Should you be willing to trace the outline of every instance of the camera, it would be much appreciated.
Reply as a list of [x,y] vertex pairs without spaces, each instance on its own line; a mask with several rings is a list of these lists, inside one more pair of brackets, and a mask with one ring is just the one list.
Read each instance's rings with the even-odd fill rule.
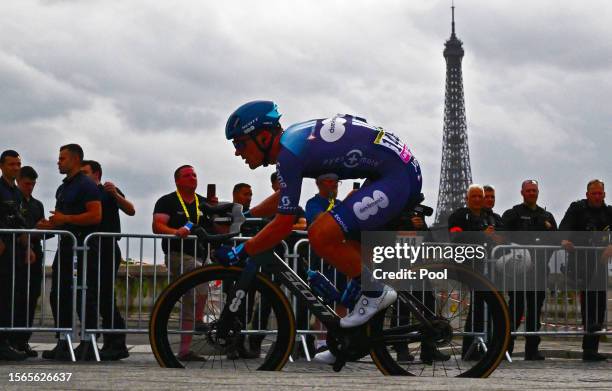
[[12,201],[6,202],[0,202],[0,228],[11,229],[22,229],[26,228],[26,222],[25,218],[19,209],[17,204]]

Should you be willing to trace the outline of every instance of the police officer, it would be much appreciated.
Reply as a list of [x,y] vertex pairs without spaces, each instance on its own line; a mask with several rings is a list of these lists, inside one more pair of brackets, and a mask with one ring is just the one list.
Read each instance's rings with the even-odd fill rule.
[[[560,231],[573,231],[560,243],[570,254],[575,251],[574,245],[601,247],[605,247],[604,252],[594,251],[587,251],[577,260],[582,263],[576,266],[581,277],[599,275],[607,276],[607,273],[598,273],[598,269],[607,271],[607,263],[612,255],[612,245],[610,241],[610,233],[612,225],[612,206],[606,205],[604,201],[605,197],[604,184],[601,180],[594,179],[587,184],[586,198],[572,203],[564,215],[559,227]],[[606,293],[604,287],[596,287],[589,290],[585,289],[580,295],[582,319],[585,332],[592,332],[601,330],[605,317],[606,305]],[[607,357],[598,353],[599,343],[599,335],[583,335],[583,361],[605,361]],[[591,231],[589,234],[581,234],[574,231]]]
[[[31,264],[19,263],[21,272],[16,281],[16,292],[19,292],[19,302],[17,317],[19,321],[17,324],[23,327],[32,327],[36,306],[41,293],[41,286],[44,270],[44,262],[41,239],[41,235],[30,235],[30,244],[37,260]],[[38,176],[37,172],[30,166],[24,166],[20,170],[17,180],[17,185],[22,194],[22,210],[26,229],[33,229],[39,221],[44,220],[44,207],[41,201],[36,199],[32,195]],[[32,334],[31,332],[15,333],[11,339],[11,344],[17,349],[23,351],[30,357],[37,357],[37,352],[33,350],[29,344],[29,340]]]
[[[390,221],[385,229],[391,231],[412,231],[416,236],[420,236],[424,242],[431,242],[433,239],[429,228],[425,220],[425,216],[429,216],[433,211],[427,206],[419,205],[411,210],[405,210],[396,217]],[[424,364],[432,365],[434,361],[442,362],[450,360],[450,355],[442,352],[433,344],[422,341],[420,348],[420,359]],[[425,289],[419,295],[416,290],[412,293],[428,308],[435,313],[435,298],[431,285],[429,281],[425,281]],[[399,311],[394,313],[391,319],[391,324],[405,325],[409,324],[411,316],[410,310],[400,301],[398,301]],[[411,361],[415,358],[409,353],[407,344],[395,344],[394,347],[397,353],[397,361]]]
[[[99,250],[99,269],[100,278],[99,301],[99,312],[102,317],[102,327],[106,329],[126,329],[125,322],[118,309],[113,288],[122,257],[117,237],[100,237]],[[119,210],[130,216],[135,215],[135,209],[133,205],[117,187],[111,182],[101,182],[102,168],[98,162],[93,160],[83,160],[81,167],[81,172],[90,178],[97,186],[99,190],[102,204],[102,218],[99,228],[100,232],[121,233]],[[129,354],[126,344],[126,335],[105,333],[103,337],[104,341],[103,346],[99,353],[101,360],[106,361],[127,358]],[[93,242],[93,247],[97,247],[97,242]]]
[[[524,245],[545,244],[546,238],[543,232],[556,230],[557,226],[553,215],[537,205],[539,191],[538,182],[534,180],[524,180],[521,186],[521,194],[523,198],[523,203],[516,205],[505,211],[502,218],[505,231],[528,231],[520,236],[510,235],[512,241]],[[512,325],[512,331],[516,331],[521,322],[521,318],[525,313],[525,325],[526,331],[538,331],[541,326],[540,319],[542,307],[545,299],[545,286],[537,285],[540,289],[531,289],[521,292],[513,291],[509,292],[509,308]],[[540,336],[526,336],[525,355],[525,360],[544,360],[545,358],[538,350]],[[539,260],[545,262],[539,262],[535,257],[541,253],[532,253],[532,259],[536,259],[536,276],[542,276],[547,273],[546,260]],[[507,351],[512,354],[515,337],[513,337]]]
[[[500,238],[495,231],[501,227],[494,227],[491,223],[489,214],[484,208],[484,189],[482,185],[473,184],[468,187],[466,198],[467,207],[463,207],[458,209],[451,214],[448,219],[448,227],[451,241],[456,243],[481,244],[491,244],[501,242]],[[471,332],[482,332],[484,329],[484,301],[481,295],[476,291],[472,298],[472,304],[466,317],[465,330]],[[463,337],[462,356],[463,360],[481,360],[483,352],[478,349],[472,349],[469,355],[470,347],[473,343],[475,337],[469,336]],[[479,264],[474,265],[474,267],[480,271]],[[472,231],[480,231],[483,233],[477,234]]]
[[[37,228],[67,230],[76,236],[77,245],[83,245],[83,240],[87,235],[96,231],[102,217],[102,208],[98,189],[93,181],[81,172],[81,163],[83,159],[83,149],[77,144],[68,144],[60,147],[58,165],[59,173],[67,175],[56,191],[56,205],[49,220],[43,220],[37,224]],[[50,297],[51,306],[56,325],[61,328],[71,327],[73,310],[72,303],[73,276],[72,269],[73,244],[71,240],[60,237],[57,251],[52,266],[52,283]],[[43,358],[64,361],[70,360],[70,355],[68,343],[61,335],[55,348],[42,353]],[[95,294],[88,294],[86,302],[86,314],[91,314],[84,319],[80,322],[88,329],[96,328],[96,319],[95,315],[97,304]],[[87,288],[92,292],[97,292],[97,266],[92,260],[97,261],[97,255],[91,254],[96,249],[91,249],[88,255],[88,262],[92,261],[87,267],[88,271],[94,270],[96,274],[87,272]],[[93,350],[90,341],[82,341],[74,352],[77,359],[86,360],[94,359]],[[78,280],[82,281],[83,260],[82,251],[77,251],[78,267]],[[81,307],[81,295],[77,295],[77,307]],[[81,310],[77,313],[81,317]]]
[[484,185],[483,187],[485,196],[484,197],[483,206],[483,210],[488,214],[487,219],[488,224],[499,230],[502,230],[503,224],[502,217],[498,214],[493,211],[495,204],[496,199],[495,188],[491,185]]
[[[21,208],[22,196],[15,183],[15,179],[19,172],[21,165],[21,158],[15,150],[5,150],[0,156],[0,168],[2,172],[0,179],[0,229],[23,228],[13,224],[17,213]],[[13,252],[13,248],[18,246],[19,240],[14,247],[13,236],[9,234],[0,236],[0,328],[11,327],[11,321],[14,321],[16,297],[12,291],[13,279],[18,268],[17,264],[25,260],[19,259],[18,251]],[[10,334],[5,332],[0,332],[0,361],[15,361],[27,359],[26,353],[13,348],[9,342]]]

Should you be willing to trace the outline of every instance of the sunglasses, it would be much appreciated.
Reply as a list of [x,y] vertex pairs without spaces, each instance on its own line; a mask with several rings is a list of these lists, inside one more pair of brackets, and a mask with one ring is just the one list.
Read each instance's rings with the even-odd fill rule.
[[245,148],[247,143],[248,138],[245,138],[241,139],[233,139],[232,142],[236,150],[241,150]]

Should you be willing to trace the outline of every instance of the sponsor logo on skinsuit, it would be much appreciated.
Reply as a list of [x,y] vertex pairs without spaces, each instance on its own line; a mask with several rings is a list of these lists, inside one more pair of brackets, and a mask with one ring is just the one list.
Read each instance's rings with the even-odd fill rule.
[[323,140],[327,142],[333,142],[338,141],[344,134],[346,129],[345,124],[347,120],[337,115],[333,117],[322,121],[323,125],[320,130],[320,135]]
[[356,202],[353,206],[353,210],[356,216],[361,220],[367,220],[370,216],[374,216],[378,212],[379,208],[386,208],[389,204],[389,200],[386,194],[379,190],[374,190],[372,197],[367,196],[363,198],[361,202]]

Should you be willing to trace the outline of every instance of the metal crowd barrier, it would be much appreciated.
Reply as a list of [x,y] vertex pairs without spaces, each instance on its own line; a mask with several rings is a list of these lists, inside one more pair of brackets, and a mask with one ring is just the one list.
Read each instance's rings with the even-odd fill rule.
[[[602,262],[593,262],[591,266],[585,264],[588,258],[595,259],[605,247],[595,247],[575,246],[575,251],[570,253],[558,246],[536,245],[525,246],[524,245],[498,245],[492,249],[489,269],[492,280],[497,281],[498,286],[509,300],[515,295],[513,302],[522,301],[525,307],[531,305],[533,309],[539,306],[538,299],[542,301],[541,330],[527,332],[527,328],[534,329],[538,326],[534,324],[530,325],[523,321],[519,330],[513,330],[512,336],[538,336],[551,335],[555,336],[598,335],[612,335],[612,320],[609,316],[612,305],[611,301],[612,287],[612,270]],[[605,307],[603,311],[604,319],[596,323],[588,317],[582,318],[582,306],[587,306]],[[529,252],[530,263],[521,258],[525,254],[523,250]],[[503,257],[514,259],[515,262],[500,262]],[[545,297],[539,299],[535,292],[539,292]],[[593,331],[593,327],[602,329]],[[503,278],[498,278],[500,272]]]
[[[70,231],[56,230],[0,229],[0,236],[5,247],[0,259],[2,263],[2,279],[1,283],[3,291],[9,295],[0,299],[7,308],[2,307],[3,317],[0,332],[13,334],[8,336],[9,341],[15,337],[17,333],[46,332],[52,332],[60,334],[62,338],[67,340],[68,344],[72,349],[72,341],[76,336],[76,323],[77,292],[79,288],[77,279],[78,261],[77,253],[83,249],[78,246],[76,237]],[[57,259],[57,276],[69,273],[72,285],[78,289],[73,289],[60,285],[61,279],[57,278],[55,289],[56,311],[54,315],[47,306],[51,299],[51,291],[53,287],[46,280],[46,265],[49,253],[56,253]],[[72,307],[70,325],[59,327],[59,319],[62,307],[67,304],[61,300],[61,293],[67,289],[71,291],[70,300]],[[67,272],[61,265],[67,262],[62,260],[62,254],[59,250],[60,240],[68,240],[70,251],[65,256],[70,258],[70,268]],[[35,309],[39,300],[36,296],[40,296],[40,311],[38,311],[38,320],[33,319],[36,315]],[[55,241],[55,246],[49,245],[47,241]],[[32,253],[36,254],[34,258],[30,258]],[[75,361],[74,353],[71,360]],[[27,247],[33,250],[26,251]]]
[[[73,241],[72,266],[73,286],[77,287],[72,293],[73,314],[71,326],[67,328],[45,326],[46,313],[44,304],[38,316],[39,324],[25,327],[16,325],[13,311],[9,327],[0,327],[1,332],[43,331],[63,333],[69,341],[77,335],[76,310],[84,320],[94,313],[95,327],[82,325],[79,333],[81,340],[96,340],[96,334],[146,334],[152,305],[165,286],[191,264],[184,262],[187,248],[193,249],[193,263],[199,257],[205,262],[210,259],[210,246],[204,255],[199,250],[196,236],[179,239],[171,235],[158,235],[95,233],[86,236],[82,247],[77,246],[76,238],[68,231],[0,230],[0,235],[25,233],[29,244],[32,234],[52,234],[66,236]],[[520,274],[516,267],[507,264],[499,265],[499,258],[518,248],[527,249],[533,253],[533,263],[546,262],[552,266],[552,273],[545,273],[541,280],[544,285],[536,285],[533,289],[544,289],[546,297],[542,313],[542,329],[537,331],[513,330],[513,336],[538,335],[558,336],[591,334],[598,335],[612,335],[609,316],[600,331],[590,332],[588,323],[585,331],[578,316],[578,303],[581,291],[579,286],[570,284],[570,269],[561,267],[564,258],[567,266],[570,261],[557,253],[559,246],[497,246],[492,251],[484,269],[492,279],[513,274],[512,284],[532,278],[537,272]],[[324,271],[325,263],[313,253],[307,239],[295,239],[292,248],[284,241],[276,251],[306,281],[305,269],[318,270],[329,276],[330,268]],[[436,310],[459,315],[455,321],[462,325],[466,319],[470,302],[460,289],[455,298],[445,296],[445,287],[440,285],[421,289],[434,293]],[[273,328],[275,319],[265,319],[265,305],[255,297],[246,297],[245,316],[249,323],[243,333],[254,335],[266,335],[269,328]],[[303,305],[293,298],[292,305],[297,319],[298,339],[304,348],[305,357],[310,360],[306,340],[307,334],[323,340],[325,331],[313,318]],[[199,302],[194,289],[188,309],[182,304],[172,319],[177,328],[171,331],[179,336],[195,333],[197,320],[185,327],[186,314],[197,314]],[[223,281],[212,286],[205,300],[204,321],[224,306]],[[158,246],[164,242],[169,245],[170,240],[180,240],[180,249],[177,257],[166,261]],[[500,289],[507,297],[510,291],[525,295],[526,289],[510,285],[502,278]],[[117,243],[121,253],[104,251],[104,239]],[[13,256],[12,306],[14,310],[16,293],[15,266],[18,260]],[[111,292],[103,292],[102,274],[111,279]],[[337,285],[344,276],[332,269],[331,281]],[[77,273],[77,251],[83,251],[82,271]],[[483,331],[471,331],[461,335],[481,338]],[[114,265],[118,262],[122,264],[103,273],[103,266]],[[87,280],[88,273],[93,267],[95,280]],[[248,236],[231,239],[236,242],[247,241]],[[110,303],[110,309],[102,310],[104,300]],[[77,308],[77,294],[81,294],[81,307]],[[119,327],[119,316],[125,320],[125,327]],[[403,316],[398,306],[396,322]],[[610,278],[607,279],[606,292],[611,289]],[[47,254],[46,242],[43,240],[43,254]],[[41,284],[44,292],[47,285],[43,277]],[[587,251],[592,249],[577,247],[577,251]],[[440,304],[442,299],[446,300],[443,309]],[[605,314],[609,312],[608,301]],[[99,360],[98,350],[94,352]],[[47,302],[43,294],[43,304]]]

